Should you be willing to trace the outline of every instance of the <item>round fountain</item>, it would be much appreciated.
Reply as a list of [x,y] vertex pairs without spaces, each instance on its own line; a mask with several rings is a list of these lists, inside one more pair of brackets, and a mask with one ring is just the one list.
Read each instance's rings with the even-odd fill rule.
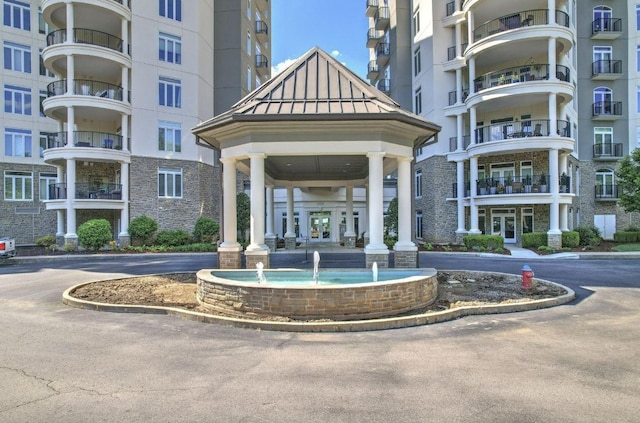
[[313,271],[294,269],[264,269],[260,262],[255,270],[232,270],[202,269],[197,274],[197,301],[205,307],[231,316],[281,316],[299,320],[331,319],[336,320],[358,320],[394,316],[422,308],[434,302],[437,296],[437,277],[435,269],[390,269],[378,270],[376,262],[371,270],[345,269],[318,269],[319,255],[315,251]]

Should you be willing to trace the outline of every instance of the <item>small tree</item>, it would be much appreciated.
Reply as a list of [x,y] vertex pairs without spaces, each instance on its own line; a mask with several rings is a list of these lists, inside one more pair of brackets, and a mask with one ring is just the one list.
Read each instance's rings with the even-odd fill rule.
[[389,235],[391,233],[397,235],[398,227],[398,201],[397,197],[392,199],[390,203],[384,220],[385,228],[385,235]]
[[92,219],[82,224],[78,229],[78,240],[80,245],[90,250],[96,251],[101,248],[111,240],[111,234],[112,232],[110,223],[105,219]]
[[245,242],[245,235],[246,231],[250,228],[250,200],[249,196],[245,193],[242,192],[237,194],[236,204],[237,208],[237,228],[241,234],[240,239]]
[[131,220],[129,227],[129,233],[131,237],[139,240],[146,244],[153,236],[158,229],[158,225],[155,220],[143,215],[141,215]]
[[193,235],[195,242],[212,242],[214,237],[217,237],[219,233],[219,224],[215,220],[208,218],[204,217],[200,217],[196,222],[194,229]]
[[617,183],[620,189],[619,194],[620,199],[619,204],[624,208],[626,212],[640,211],[640,149],[635,149],[630,155],[625,157],[620,163],[619,169],[615,172]]

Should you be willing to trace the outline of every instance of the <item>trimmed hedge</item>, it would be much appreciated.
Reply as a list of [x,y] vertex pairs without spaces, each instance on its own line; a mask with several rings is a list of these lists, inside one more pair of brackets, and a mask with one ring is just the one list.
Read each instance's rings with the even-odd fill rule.
[[159,232],[156,237],[155,242],[156,245],[165,246],[177,246],[186,245],[191,243],[191,237],[186,231],[178,229],[173,230],[164,230]]
[[215,220],[208,218],[204,217],[200,217],[196,222],[194,228],[193,237],[196,242],[212,242],[214,237],[217,237],[219,233],[219,224]]
[[504,238],[499,235],[467,235],[463,237],[463,241],[466,247],[472,249],[484,248],[488,250],[494,250],[498,248],[504,248]]
[[578,247],[580,244],[580,236],[579,232],[575,231],[569,231],[567,232],[563,232],[562,235],[562,245],[563,247],[574,248]]
[[155,220],[144,215],[141,215],[131,220],[128,230],[131,237],[139,240],[144,243],[148,243],[151,239],[158,228],[158,224]]
[[80,245],[89,250],[97,251],[110,241],[112,237],[112,232],[110,223],[105,219],[93,219],[88,221],[87,221],[80,226],[77,231],[78,239]]
[[546,232],[532,232],[530,233],[526,233],[522,234],[522,238],[521,239],[523,248],[537,248],[541,246],[547,246],[547,236]]
[[640,232],[632,231],[620,231],[622,232],[618,232],[614,233],[614,240],[615,242],[624,243],[635,243],[640,242]]

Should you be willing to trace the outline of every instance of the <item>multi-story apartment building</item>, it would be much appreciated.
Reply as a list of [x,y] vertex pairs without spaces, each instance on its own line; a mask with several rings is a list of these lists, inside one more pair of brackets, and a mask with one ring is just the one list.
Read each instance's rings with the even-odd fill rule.
[[[191,229],[199,216],[220,218],[220,174],[217,152],[196,142],[190,129],[232,104],[269,77],[263,60],[269,52],[268,18],[271,6],[267,0],[235,2],[219,0],[142,2],[126,0],[31,0],[3,0],[2,34],[4,65],[1,73],[5,99],[5,112],[1,118],[4,137],[0,166],[4,181],[0,198],[1,233],[16,237],[18,244],[29,244],[42,235],[56,234],[60,242],[77,243],[77,226],[89,219],[102,217],[111,222],[115,239],[123,243],[129,242],[128,223],[134,216],[145,215],[154,218],[162,229]],[[224,14],[233,16],[244,31],[215,36],[213,22]],[[229,50],[234,36],[243,49]],[[237,81],[229,82],[228,75],[237,75]]]
[[[507,242],[518,243],[523,233],[547,231],[549,246],[560,247],[561,233],[579,224],[597,225],[606,237],[632,222],[634,217],[617,207],[614,175],[615,163],[636,146],[637,132],[637,60],[632,60],[638,44],[636,22],[625,27],[622,22],[637,14],[638,6],[631,1],[608,2],[606,6],[590,1],[533,0],[514,2],[499,0],[459,0],[447,1],[415,0],[410,3],[411,24],[405,28],[395,28],[396,35],[404,32],[411,37],[411,46],[405,53],[403,67],[411,68],[411,110],[443,126],[439,137],[417,151],[414,180],[416,238],[439,242],[459,242],[464,234],[482,233],[501,234]],[[390,7],[389,16],[394,14],[392,2],[370,0],[365,14],[375,17],[381,8]],[[387,39],[382,35],[366,41],[373,54]],[[378,81],[379,75],[368,73],[372,82]],[[392,43],[388,48],[391,55],[394,50]]]

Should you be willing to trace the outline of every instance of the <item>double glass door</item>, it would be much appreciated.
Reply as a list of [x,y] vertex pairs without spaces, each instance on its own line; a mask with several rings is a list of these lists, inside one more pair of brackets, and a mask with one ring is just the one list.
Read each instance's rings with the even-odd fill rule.
[[515,210],[494,210],[492,213],[492,235],[499,235],[503,236],[505,243],[516,243],[516,235],[515,231],[516,227],[515,222],[516,219]]
[[325,241],[331,241],[331,216],[330,212],[315,212],[310,215],[310,241],[314,242]]

